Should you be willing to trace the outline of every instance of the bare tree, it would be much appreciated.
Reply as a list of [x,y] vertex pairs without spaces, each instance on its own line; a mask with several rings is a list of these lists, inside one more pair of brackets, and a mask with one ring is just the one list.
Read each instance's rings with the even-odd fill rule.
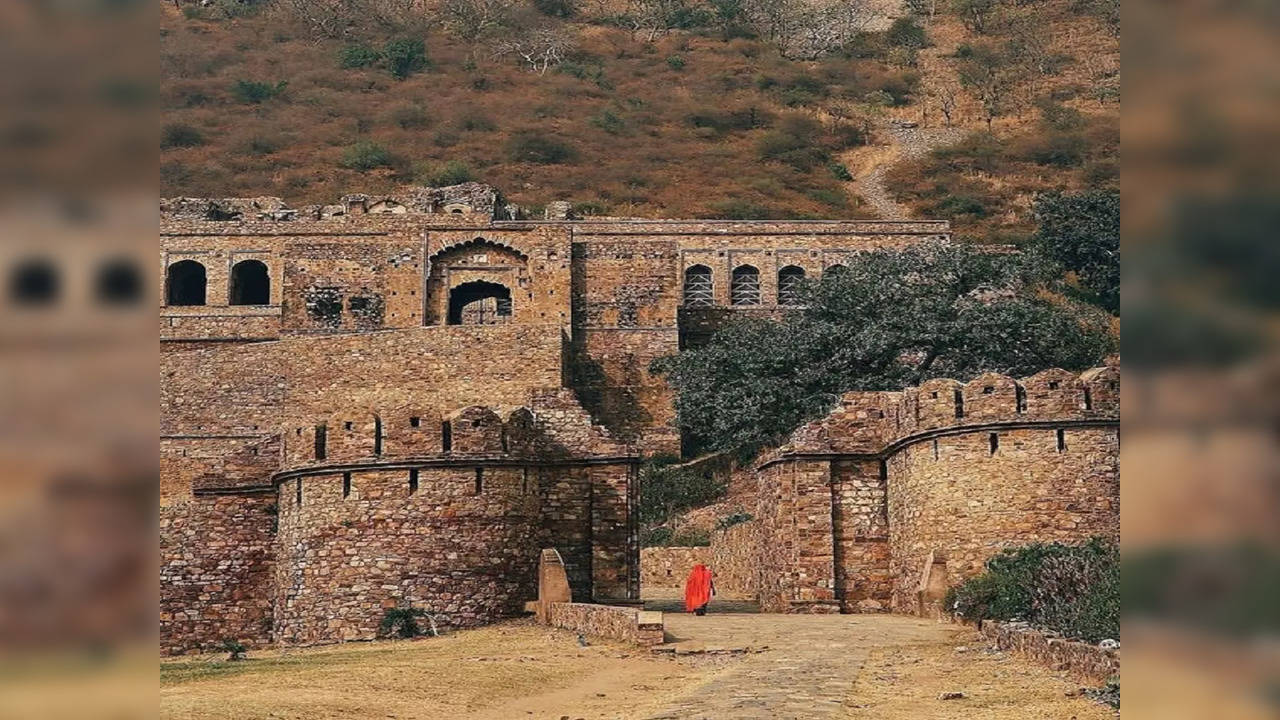
[[504,25],[509,21],[517,0],[440,0],[439,11],[442,22],[447,30],[463,40],[474,41]]
[[948,78],[942,78],[930,82],[926,89],[927,96],[934,100],[943,116],[947,128],[952,127],[954,114],[961,89],[957,83]]
[[979,100],[983,109],[984,119],[989,131],[995,118],[1006,114],[1011,97],[1018,84],[1022,68],[1009,57],[1007,53],[990,44],[973,46],[957,63],[957,73],[961,83]]
[[358,19],[366,15],[365,0],[277,0],[277,7],[287,15],[306,26],[315,35],[328,38],[339,38],[345,35]]
[[785,58],[800,60],[814,60],[839,49],[852,40],[857,33],[865,29],[876,14],[868,0],[749,0],[745,5],[745,15],[757,33],[774,43]]
[[674,28],[682,17],[688,12],[689,6],[686,0],[629,0],[626,16],[629,22],[631,31],[638,36],[643,36],[646,42],[652,42],[658,37],[664,35]]
[[499,56],[515,55],[533,71],[543,75],[552,66],[560,64],[572,51],[575,45],[575,38],[571,33],[560,27],[545,26],[536,28],[520,37],[510,39],[500,42],[495,49],[495,54]]

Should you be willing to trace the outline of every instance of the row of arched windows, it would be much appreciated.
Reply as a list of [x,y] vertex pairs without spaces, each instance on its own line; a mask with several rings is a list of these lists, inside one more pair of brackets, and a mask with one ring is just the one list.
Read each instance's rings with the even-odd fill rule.
[[[26,260],[15,265],[10,272],[7,291],[10,301],[16,305],[29,306],[52,305],[60,299],[63,287],[61,272],[53,261],[41,258]],[[132,305],[141,300],[143,289],[142,275],[133,261],[121,258],[109,260],[98,267],[94,275],[94,297],[100,303],[106,305]]]
[[[182,260],[169,265],[166,272],[166,304],[174,306],[198,306],[206,304],[207,274],[205,265],[193,260]],[[244,260],[236,263],[231,269],[229,299],[230,305],[270,305],[270,278],[267,265],[260,260]]]
[[[684,307],[711,307],[715,305],[713,273],[710,267],[698,264],[687,268],[684,275]],[[750,265],[741,265],[732,270],[730,280],[730,304],[734,306],[753,306],[761,304],[760,270]],[[798,305],[801,299],[801,289],[807,273],[803,268],[793,265],[780,268],[777,277],[777,304],[784,306]],[[823,274],[824,278],[847,270],[845,266],[837,264],[827,268]]]

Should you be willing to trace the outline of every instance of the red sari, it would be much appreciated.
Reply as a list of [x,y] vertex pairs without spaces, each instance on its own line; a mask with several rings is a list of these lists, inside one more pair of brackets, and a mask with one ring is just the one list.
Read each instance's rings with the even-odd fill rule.
[[693,568],[686,582],[685,593],[685,606],[686,612],[693,612],[709,603],[713,593],[711,571],[704,564],[697,564]]

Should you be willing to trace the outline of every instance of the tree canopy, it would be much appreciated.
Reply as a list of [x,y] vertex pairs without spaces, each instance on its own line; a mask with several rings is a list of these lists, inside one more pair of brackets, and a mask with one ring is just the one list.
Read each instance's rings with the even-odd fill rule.
[[804,287],[804,304],[777,321],[755,317],[731,322],[716,333],[706,345],[655,361],[653,369],[666,377],[676,391],[676,409],[691,452],[726,450],[749,452],[779,441],[797,426],[830,410],[843,392],[854,390],[897,390],[937,376],[966,379],[990,370],[1022,377],[1053,366],[1081,371],[1100,362],[1115,349],[1108,315],[1042,291],[1022,256],[938,243],[902,250],[870,250],[847,262],[847,272],[829,275]]
[[1046,193],[1036,198],[1035,211],[1039,225],[1036,237],[1037,248],[1044,257],[1075,275],[1079,288],[1086,298],[1117,315],[1120,308],[1120,199],[1118,190],[1098,190],[1078,194]]

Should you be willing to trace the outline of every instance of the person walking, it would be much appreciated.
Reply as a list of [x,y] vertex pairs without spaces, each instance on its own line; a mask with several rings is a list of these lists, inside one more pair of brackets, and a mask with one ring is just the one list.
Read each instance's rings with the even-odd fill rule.
[[705,615],[708,604],[715,593],[711,570],[703,564],[699,563],[694,566],[686,582],[685,593],[685,606],[686,612],[692,612],[700,616]]

